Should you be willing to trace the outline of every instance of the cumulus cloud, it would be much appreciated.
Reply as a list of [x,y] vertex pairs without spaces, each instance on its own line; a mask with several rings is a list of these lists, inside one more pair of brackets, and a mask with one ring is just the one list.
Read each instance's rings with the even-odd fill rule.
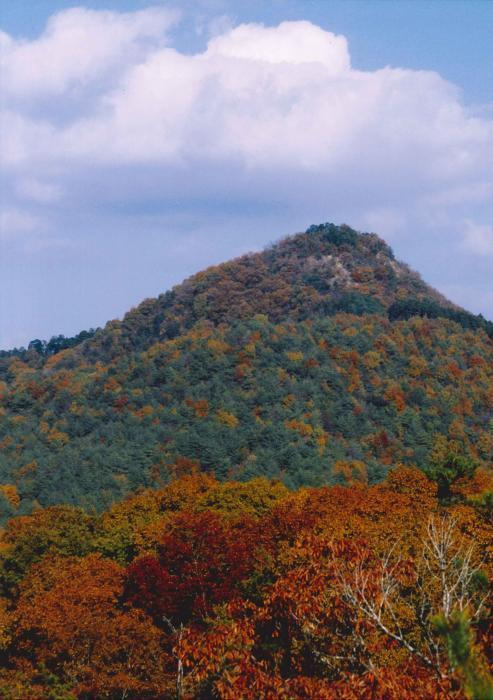
[[4,33],[0,34],[1,68],[3,77],[2,90],[8,95],[30,99],[51,95],[61,95],[69,90],[77,89],[100,78],[102,74],[116,70],[120,64],[127,64],[141,59],[153,46],[152,41],[163,41],[169,28],[176,19],[176,13],[154,8],[132,13],[118,13],[107,11],[96,11],[78,7],[61,12],[51,17],[43,34],[34,41],[13,39]]
[[[491,121],[473,116],[461,105],[456,88],[432,72],[387,68],[367,73],[351,69],[346,39],[305,21],[281,23],[277,28],[253,24],[241,25],[211,39],[205,51],[195,55],[182,54],[168,45],[167,34],[172,18],[166,10],[152,9],[130,14],[92,11],[79,8],[54,15],[40,39],[29,42],[4,37],[4,71],[8,95],[42,98],[58,94],[60,101],[75,90],[97,84],[105,74],[104,91],[93,92],[84,107],[63,124],[13,100],[4,115],[5,128],[10,136],[6,159],[15,164],[32,160],[114,163],[154,162],[173,164],[205,160],[219,169],[228,161],[250,168],[288,168],[318,171],[330,179],[349,169],[355,179],[374,173],[381,179],[388,177],[403,183],[410,177],[415,186],[461,190],[467,198],[467,179],[482,172],[486,178],[493,153],[493,130]],[[477,197],[478,186],[476,182],[470,194]]]
[[[480,256],[493,251],[491,227],[470,222],[487,214],[493,188],[493,123],[490,112],[470,109],[462,103],[460,91],[435,72],[387,66],[373,72],[353,69],[347,39],[306,21],[284,22],[274,28],[252,23],[232,27],[226,17],[217,22],[209,43],[193,55],[179,50],[174,32],[179,14],[162,6],[129,13],[75,8],[53,15],[39,38],[27,40],[0,33],[2,63],[1,158],[5,181],[9,181],[6,222],[13,231],[18,211],[17,228],[27,227],[42,215],[69,230],[102,229],[121,211],[127,223],[140,210],[157,217],[164,206],[178,208],[199,219],[202,211],[233,211],[236,217],[275,213],[282,227],[330,219],[377,230],[394,241],[412,236],[447,238],[451,246]],[[471,207],[482,208],[482,215],[472,215]],[[124,227],[111,222],[112,232]]]
[[306,21],[297,22],[283,22],[277,27],[267,27],[257,24],[244,24],[232,29],[210,41],[207,50],[207,55],[243,59],[277,64],[285,63],[293,65],[309,63],[322,63],[331,75],[339,75],[351,67],[346,38],[332,34]]

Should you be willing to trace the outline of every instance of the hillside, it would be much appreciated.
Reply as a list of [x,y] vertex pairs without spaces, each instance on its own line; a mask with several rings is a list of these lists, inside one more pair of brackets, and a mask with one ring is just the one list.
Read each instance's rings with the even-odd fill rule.
[[119,321],[111,321],[103,329],[73,338],[61,351],[43,352],[43,345],[0,359],[0,476],[3,516],[30,511],[35,504],[71,503],[100,509],[140,486],[160,486],[173,475],[198,467],[221,478],[280,477],[290,486],[379,481],[398,462],[423,468],[447,453],[460,454],[486,467],[493,460],[493,325],[456,307],[424,283],[417,274],[395,259],[390,248],[374,234],[359,234],[348,227],[325,224],[286,239],[260,253],[251,254],[201,272],[156,299],[145,301]]
[[305,233],[288,237],[260,253],[252,253],[200,272],[156,299],[148,299],[125,315],[122,321],[111,322],[93,341],[83,345],[84,356],[89,359],[118,356],[122,351],[146,349],[158,340],[171,339],[189,330],[199,321],[208,321],[216,325],[248,319],[263,313],[273,322],[290,320],[299,321],[344,311],[357,314],[368,313],[384,314],[395,301],[406,299],[427,301],[449,308],[453,306],[438,293],[425,284],[418,275],[402,263],[397,262],[389,246],[375,234],[359,234],[347,226],[324,225],[310,227]]

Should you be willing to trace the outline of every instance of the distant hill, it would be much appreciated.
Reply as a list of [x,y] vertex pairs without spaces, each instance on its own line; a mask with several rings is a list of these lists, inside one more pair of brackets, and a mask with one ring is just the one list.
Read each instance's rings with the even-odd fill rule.
[[374,234],[361,234],[348,227],[324,223],[260,251],[202,271],[156,299],[146,300],[119,320],[70,339],[57,338],[0,356],[0,485],[0,503],[4,516],[30,510],[35,504],[70,503],[100,508],[139,486],[158,485],[196,465],[221,477],[280,476],[290,485],[336,483],[356,478],[377,482],[397,461],[424,467],[440,453],[459,452],[484,465],[493,461],[493,324],[456,306],[423,282],[407,265],[397,261],[388,245]]

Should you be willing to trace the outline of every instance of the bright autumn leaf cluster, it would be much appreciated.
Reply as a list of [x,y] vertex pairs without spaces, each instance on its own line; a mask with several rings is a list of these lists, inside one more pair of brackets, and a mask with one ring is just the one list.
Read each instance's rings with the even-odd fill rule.
[[[189,472],[158,491],[142,491],[97,516],[69,506],[50,507],[9,521],[0,541],[0,647],[1,651],[0,694],[1,698],[92,698],[163,699],[177,698],[362,700],[475,699],[490,697],[493,630],[490,592],[493,575],[493,528],[488,498],[493,486],[491,474],[481,470],[454,485],[454,497],[445,503],[437,498],[437,485],[418,470],[399,466],[382,484],[305,488],[292,493],[278,481],[219,482],[189,465]],[[346,467],[352,475],[363,467],[354,464]]]

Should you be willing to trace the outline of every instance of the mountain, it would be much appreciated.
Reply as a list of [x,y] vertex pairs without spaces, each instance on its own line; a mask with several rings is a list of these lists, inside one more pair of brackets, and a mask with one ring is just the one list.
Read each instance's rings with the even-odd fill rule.
[[447,453],[459,454],[483,465],[493,460],[493,324],[456,306],[423,282],[417,273],[395,259],[390,247],[375,234],[361,234],[346,226],[324,224],[287,238],[265,250],[202,271],[156,299],[148,300],[104,328],[46,344],[36,340],[27,351],[4,353],[0,360],[0,504],[4,516],[30,511],[36,504],[70,503],[100,509],[138,487],[163,485],[171,476],[197,467],[223,478],[244,479],[259,475],[281,476],[288,486],[332,484],[356,480],[378,481],[398,462],[423,468]]
[[359,234],[349,227],[327,224],[311,227],[304,233],[288,237],[260,253],[251,253],[229,262],[205,269],[156,299],[148,299],[127,314],[123,320],[110,323],[93,343],[86,343],[83,347],[85,358],[116,357],[123,351],[145,349],[158,340],[171,339],[187,331],[200,320],[208,321],[218,325],[265,314],[273,322],[288,320],[299,321],[321,316],[333,315],[339,311],[355,313],[384,313],[395,301],[410,298],[442,305],[447,308],[454,307],[444,297],[424,283],[419,276],[405,265],[396,261],[390,247],[375,234]]

